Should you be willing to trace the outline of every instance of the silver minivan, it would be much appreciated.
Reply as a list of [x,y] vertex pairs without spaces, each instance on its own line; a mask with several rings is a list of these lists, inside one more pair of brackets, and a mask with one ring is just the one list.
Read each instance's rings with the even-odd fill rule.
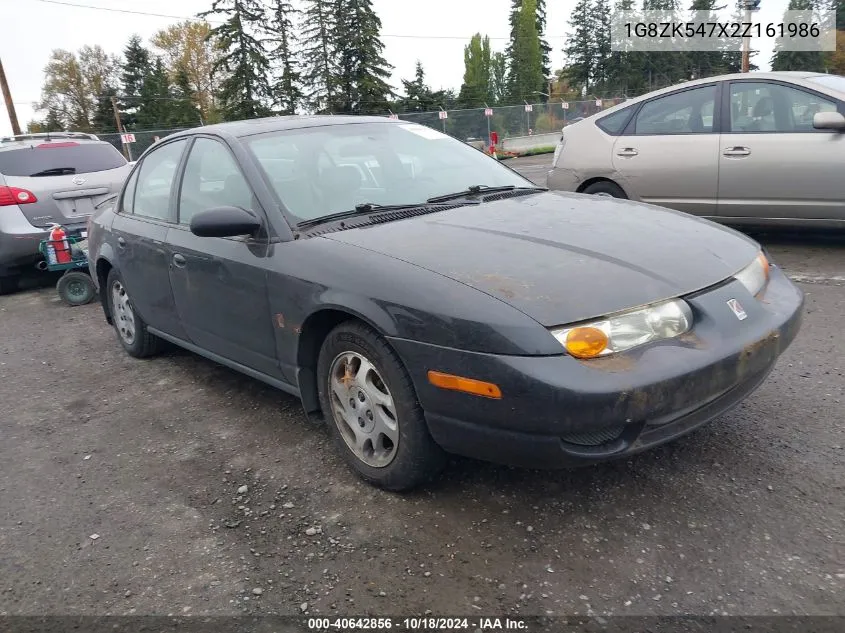
[[80,133],[52,133],[0,138],[0,293],[15,290],[21,269],[33,266],[40,260],[39,244],[54,223],[62,225],[70,235],[83,236],[89,218],[98,204],[118,193],[131,168],[122,154],[112,145],[93,135]]
[[631,99],[564,129],[547,179],[550,189],[626,198],[667,207],[730,224],[743,225],[845,227],[845,179],[841,176],[845,157],[845,76],[806,72],[758,72],[720,76],[688,82]]

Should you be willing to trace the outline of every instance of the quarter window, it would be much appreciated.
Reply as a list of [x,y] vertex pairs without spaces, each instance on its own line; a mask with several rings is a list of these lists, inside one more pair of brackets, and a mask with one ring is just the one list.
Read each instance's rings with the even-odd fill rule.
[[125,187],[120,211],[125,214],[133,214],[133,206],[136,186],[137,184],[139,170],[136,169],[131,176]]
[[179,204],[179,223],[188,225],[196,213],[215,207],[224,206],[232,206],[248,209],[254,208],[252,191],[232,155],[225,145],[217,141],[201,137],[196,140],[190,151],[181,188]]
[[147,155],[140,166],[137,186],[135,192],[133,209],[135,215],[162,220],[170,220],[169,212],[172,186],[185,144],[185,139],[180,139],[157,148]]
[[617,112],[605,116],[599,119],[596,123],[597,126],[609,134],[614,135],[619,135],[630,118],[632,107],[630,106]]
[[806,91],[778,84],[759,82],[736,82],[731,84],[730,98],[731,110],[730,130],[735,133],[754,132],[787,133],[813,132],[813,118],[817,112],[837,112],[836,103]]
[[706,86],[668,95],[645,103],[638,114],[635,126],[635,134],[642,135],[706,134],[713,132],[713,118],[716,90],[716,86]]

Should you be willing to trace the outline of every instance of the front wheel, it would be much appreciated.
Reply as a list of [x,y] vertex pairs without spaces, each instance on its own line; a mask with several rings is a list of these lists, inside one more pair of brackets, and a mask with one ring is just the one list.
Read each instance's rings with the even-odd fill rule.
[[128,354],[136,358],[142,358],[154,355],[159,351],[161,339],[148,332],[146,324],[136,312],[130,299],[122,278],[116,269],[112,269],[108,275],[106,286],[110,312],[119,341]]
[[627,199],[625,192],[620,187],[614,183],[609,181],[600,181],[590,185],[583,190],[583,193],[588,194],[607,197],[611,197],[623,199]]
[[322,411],[332,434],[346,460],[363,479],[376,486],[393,491],[408,490],[424,483],[439,474],[445,463],[445,454],[431,437],[409,375],[394,352],[381,337],[365,325],[351,322],[338,325],[324,340],[318,362],[318,389]]

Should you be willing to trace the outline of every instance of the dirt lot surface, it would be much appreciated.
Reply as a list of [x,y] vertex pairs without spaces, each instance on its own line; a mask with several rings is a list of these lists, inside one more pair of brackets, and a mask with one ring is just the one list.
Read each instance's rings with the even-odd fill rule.
[[690,436],[627,461],[572,471],[539,472],[510,469],[455,458],[440,482],[404,497],[378,491],[358,481],[336,454],[323,427],[307,420],[295,399],[186,352],[175,350],[142,362],[125,356],[97,304],[73,309],[60,304],[52,287],[28,289],[0,300],[0,614],[435,614],[845,614],[845,414],[845,337],[845,244],[809,240],[769,242],[773,257],[799,280],[808,296],[804,329],[767,382],[740,407]]

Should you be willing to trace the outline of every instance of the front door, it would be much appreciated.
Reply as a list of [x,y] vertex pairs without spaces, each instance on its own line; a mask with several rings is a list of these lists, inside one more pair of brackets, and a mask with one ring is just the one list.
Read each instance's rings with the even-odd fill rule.
[[230,151],[220,140],[200,136],[195,141],[186,162],[178,204],[178,224],[169,231],[167,238],[170,254],[170,279],[177,309],[190,341],[206,350],[269,376],[277,378],[281,376],[276,356],[276,343],[267,290],[267,258],[270,246],[269,238],[225,238],[197,237],[189,230],[191,218],[195,213],[220,206],[236,206],[252,210],[263,218],[264,214]]
[[116,263],[134,308],[149,326],[178,337],[183,335],[170,286],[168,250],[166,244],[167,233],[174,220],[175,206],[172,195],[179,163],[187,142],[183,139],[161,145],[145,157],[128,182],[111,228],[114,238],[114,246],[117,259]]
[[664,95],[645,102],[623,135],[617,137],[613,150],[613,167],[622,174],[633,196],[645,202],[693,214],[711,216],[717,213],[719,135],[716,120],[717,86],[712,84]]
[[730,82],[728,111],[725,115],[726,122],[720,145],[719,215],[728,218],[781,219],[832,219],[845,220],[845,181],[842,177],[842,166],[845,159],[845,134],[834,131],[813,129],[813,116],[816,112],[837,111],[839,106],[833,99],[784,83],[739,80]]

